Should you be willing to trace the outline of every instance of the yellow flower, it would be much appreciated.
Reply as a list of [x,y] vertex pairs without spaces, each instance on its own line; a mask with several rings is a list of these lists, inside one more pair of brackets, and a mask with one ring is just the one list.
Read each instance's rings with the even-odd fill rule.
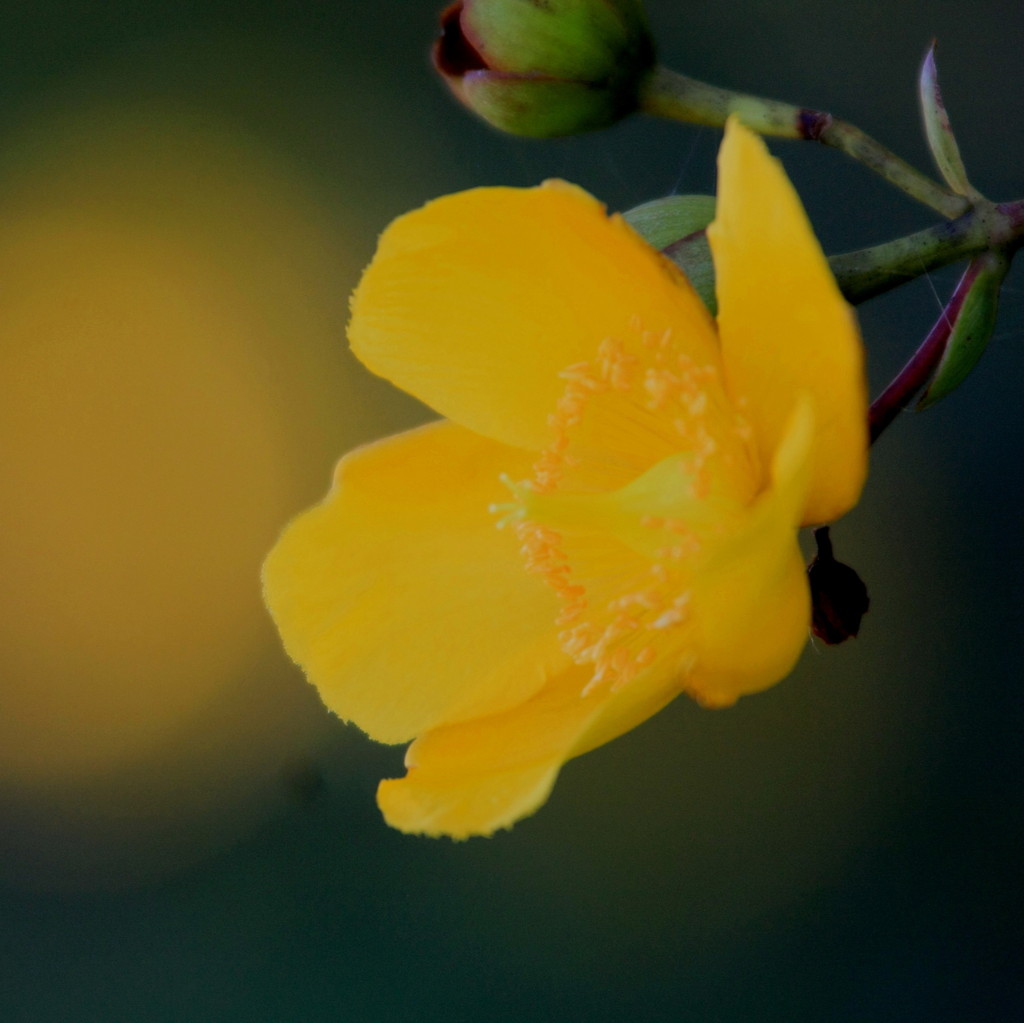
[[406,778],[381,782],[377,799],[389,823],[405,831],[462,837],[507,827],[545,802],[562,763],[635,727],[683,691],[713,707],[772,685],[790,671],[806,640],[810,619],[808,586],[796,530],[840,516],[857,501],[867,468],[866,398],[860,337],[792,187],[759,138],[731,122],[720,151],[718,217],[710,229],[720,312],[715,323],[681,274],[583,190],[555,181],[535,189],[480,189],[442,198],[390,225],[354,296],[349,340],[362,362],[444,414],[445,420],[356,450],[341,461],[328,499],[291,523],[265,565],[265,596],[290,655],[305,669],[329,708],[384,743],[415,740],[408,750]]

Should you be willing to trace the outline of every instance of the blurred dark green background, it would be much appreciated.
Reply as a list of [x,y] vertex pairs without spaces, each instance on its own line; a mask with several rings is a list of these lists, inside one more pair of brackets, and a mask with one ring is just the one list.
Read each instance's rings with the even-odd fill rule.
[[[878,446],[864,502],[833,534],[839,553],[867,579],[874,601],[859,641],[837,649],[810,649],[790,680],[723,713],[680,701],[640,730],[567,766],[548,806],[508,834],[461,844],[403,837],[382,825],[372,799],[378,778],[401,773],[402,750],[376,746],[330,717],[282,653],[259,602],[258,565],[284,521],[325,492],[332,464],[351,445],[424,420],[427,412],[361,371],[343,345],[347,296],[389,219],[435,195],[477,185],[569,177],[620,209],[672,191],[712,191],[716,132],[635,119],[599,136],[540,143],[502,138],[463,114],[434,80],[425,57],[436,19],[434,0],[373,3],[41,1],[0,7],[0,1020],[6,1023],[524,1020],[1021,1021],[1021,884],[1024,280],[1019,266],[1009,278],[996,342],[969,383],[933,412],[901,418]],[[700,78],[838,112],[921,165],[927,163],[915,106],[915,71],[936,36],[945,93],[974,183],[997,199],[1024,195],[1024,14],[1018,0],[822,4],[804,0],[701,5],[649,0],[665,62]],[[846,250],[925,226],[933,219],[833,152],[777,144],[828,251]],[[957,274],[949,269],[862,308],[873,383],[880,386],[928,329]]]

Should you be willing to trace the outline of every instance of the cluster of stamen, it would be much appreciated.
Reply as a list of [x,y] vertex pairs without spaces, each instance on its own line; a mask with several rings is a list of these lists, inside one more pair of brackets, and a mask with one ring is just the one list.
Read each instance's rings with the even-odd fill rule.
[[573,460],[568,451],[572,429],[580,423],[589,404],[595,396],[615,392],[628,392],[633,386],[636,358],[625,351],[623,344],[615,338],[606,338],[600,343],[595,361],[572,364],[558,374],[566,383],[564,390],[547,422],[553,433],[553,440],[543,452],[534,467],[533,489],[538,493],[551,493],[557,488],[567,467]]
[[[735,456],[719,449],[722,424],[742,446],[749,437],[748,429],[724,396],[716,366],[700,365],[673,344],[671,330],[651,333],[634,320],[627,335],[631,344],[610,336],[601,342],[594,359],[569,366],[560,374],[566,385],[549,420],[553,438],[536,463],[530,483],[510,484],[516,497],[504,521],[514,525],[528,570],[541,575],[560,598],[559,639],[563,648],[577,663],[595,666],[585,694],[606,683],[615,691],[658,662],[682,677],[691,670],[694,658],[686,633],[691,617],[690,569],[706,538],[690,522],[664,514],[637,516],[637,524],[650,535],[652,556],[646,558],[624,549],[610,558],[619,567],[611,574],[588,571],[578,549],[581,543],[602,544],[601,538],[580,539],[561,527],[544,521],[544,496],[572,491],[572,471],[584,460],[574,450],[584,418],[626,414],[630,424],[649,432],[653,463],[668,453],[684,455],[678,470],[685,475],[691,499],[706,499],[721,461]],[[619,542],[610,535],[604,542],[613,550]]]

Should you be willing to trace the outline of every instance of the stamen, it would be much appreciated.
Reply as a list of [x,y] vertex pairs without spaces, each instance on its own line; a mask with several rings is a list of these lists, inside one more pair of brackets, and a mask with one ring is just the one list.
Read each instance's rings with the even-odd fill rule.
[[[638,316],[632,316],[624,335],[602,338],[593,359],[568,365],[559,375],[565,387],[548,419],[552,439],[536,460],[531,481],[515,482],[503,477],[513,500],[491,506],[500,526],[514,527],[527,570],[541,576],[560,598],[558,643],[576,663],[594,666],[584,697],[607,685],[614,692],[646,671],[668,671],[682,678],[693,668],[691,582],[696,563],[715,534],[700,506],[713,494],[721,502],[746,501],[756,488],[756,463],[749,444],[751,432],[727,397],[717,367],[699,364],[675,343],[672,329],[646,330]],[[603,491],[594,487],[592,474],[606,456],[613,482]],[[569,485],[583,478],[582,491]],[[583,469],[592,476],[568,476]]]
[[496,525],[497,529],[503,529],[510,525],[514,525],[522,520],[525,514],[524,495],[533,489],[533,485],[528,481],[513,481],[505,472],[499,475],[500,482],[510,490],[513,496],[513,501],[488,504],[488,513],[499,516]]

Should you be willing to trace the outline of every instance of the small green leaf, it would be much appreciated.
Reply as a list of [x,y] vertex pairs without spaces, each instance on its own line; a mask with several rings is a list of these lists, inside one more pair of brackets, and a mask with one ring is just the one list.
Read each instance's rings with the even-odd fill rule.
[[988,252],[973,260],[967,272],[976,274],[959,309],[954,312],[955,318],[952,330],[940,363],[932,380],[918,404],[919,409],[930,407],[949,394],[964,381],[982,356],[993,334],[998,312],[999,291],[1009,266],[1009,260],[1002,253]]
[[656,199],[631,209],[623,214],[624,219],[653,247],[661,250],[707,227],[715,217],[715,197],[702,195],[682,195]]
[[919,92],[925,131],[929,146],[938,169],[949,187],[958,194],[973,199],[982,197],[969,182],[941,93],[935,57],[935,45],[934,41],[929,49],[922,66],[919,78]]

